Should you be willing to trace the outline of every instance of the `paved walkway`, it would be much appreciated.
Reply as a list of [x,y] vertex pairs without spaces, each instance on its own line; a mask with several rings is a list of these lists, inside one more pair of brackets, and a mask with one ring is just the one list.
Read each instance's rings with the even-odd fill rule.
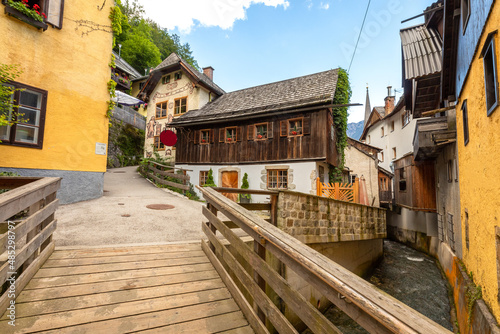
[[[98,199],[60,206],[56,212],[58,225],[53,237],[57,246],[98,246],[118,244],[146,244],[172,242],[200,241],[202,237],[201,223],[204,219],[202,212],[202,203],[189,200],[167,190],[158,188],[140,176],[136,171],[137,167],[125,167],[107,170],[104,177],[104,196]],[[167,204],[175,207],[167,210],[155,210],[145,207],[152,204]]]

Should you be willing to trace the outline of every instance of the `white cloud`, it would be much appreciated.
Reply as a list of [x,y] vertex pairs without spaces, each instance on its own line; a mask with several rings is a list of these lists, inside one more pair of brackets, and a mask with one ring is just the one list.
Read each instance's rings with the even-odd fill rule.
[[306,0],[306,5],[309,10],[313,7],[313,5],[312,0]]
[[208,27],[217,26],[223,29],[231,29],[236,20],[242,20],[246,19],[246,11],[251,5],[258,4],[275,7],[282,6],[286,10],[290,4],[287,0],[185,0],[181,1],[163,0],[148,0],[142,2],[146,13],[146,16],[155,21],[161,26],[170,30],[176,28],[185,33],[189,33],[193,26],[198,25]]
[[320,4],[320,8],[323,9],[328,10],[330,5],[327,3],[324,4],[322,1]]

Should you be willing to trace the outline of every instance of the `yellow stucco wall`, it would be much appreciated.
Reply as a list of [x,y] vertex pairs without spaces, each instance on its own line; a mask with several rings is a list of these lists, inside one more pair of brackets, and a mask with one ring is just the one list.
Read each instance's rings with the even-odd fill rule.
[[[168,128],[168,123],[174,118],[174,103],[175,99],[180,98],[187,97],[187,110],[199,109],[208,102],[209,95],[208,91],[203,88],[198,86],[194,87],[192,82],[184,72],[182,78],[176,81],[174,79],[174,74],[179,71],[175,71],[170,73],[167,73],[163,76],[170,75],[171,79],[170,83],[166,84],[162,84],[161,79],[151,94],[147,110],[146,129],[145,152],[146,157],[151,156],[153,151],[154,137],[160,134],[164,130]],[[156,104],[165,102],[168,102],[167,117],[156,119]],[[175,159],[175,149],[172,147],[166,147],[165,150],[157,152],[163,157]]]
[[[17,19],[4,14],[2,5],[0,17],[0,43],[2,50],[0,54],[0,63],[11,64],[19,64],[24,73],[15,81],[48,91],[43,149],[26,148],[0,144],[0,167],[47,169],[78,171],[103,172],[106,170],[106,155],[95,155],[96,143],[107,143],[108,131],[108,119],[105,115],[109,98],[106,85],[110,78],[109,64],[112,46],[112,34],[109,17],[111,1],[107,2],[102,10],[97,9],[104,3],[100,0],[81,1],[65,0],[63,26],[61,30],[50,27],[45,31],[40,30]],[[77,21],[84,20],[98,30],[92,31]]]
[[[496,252],[495,227],[500,225],[500,187],[498,181],[500,174],[500,106],[488,118],[485,103],[485,92],[483,60],[479,58],[479,53],[484,45],[488,33],[499,28],[500,16],[500,4],[496,2],[482,36],[457,106],[457,137],[460,175],[460,194],[462,227],[463,259],[468,271],[473,273],[475,283],[482,286],[483,297],[498,321],[500,321],[500,307],[498,299],[499,287],[497,270],[499,265]],[[461,109],[464,99],[467,99],[469,131],[469,143],[464,147],[463,118]],[[500,68],[500,39],[497,33],[495,37],[497,81]],[[465,209],[468,213],[469,248],[466,247]]]

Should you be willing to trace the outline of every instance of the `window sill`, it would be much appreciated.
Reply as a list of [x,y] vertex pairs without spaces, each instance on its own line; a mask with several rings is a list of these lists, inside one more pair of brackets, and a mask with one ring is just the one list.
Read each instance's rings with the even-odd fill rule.
[[9,6],[5,6],[5,14],[12,16],[24,22],[37,28],[38,29],[42,29],[43,31],[47,30],[48,26],[46,23],[35,20],[33,18],[29,17],[28,16]]

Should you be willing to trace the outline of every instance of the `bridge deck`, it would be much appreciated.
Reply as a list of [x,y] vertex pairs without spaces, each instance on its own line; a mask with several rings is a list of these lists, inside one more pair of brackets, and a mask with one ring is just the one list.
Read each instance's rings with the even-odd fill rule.
[[254,333],[219,276],[201,249],[200,244],[171,245],[85,249],[56,250],[29,283],[16,300],[15,327],[9,325],[5,313],[0,321],[0,333],[26,333],[42,331],[46,333],[126,333],[130,332],[165,333]]

